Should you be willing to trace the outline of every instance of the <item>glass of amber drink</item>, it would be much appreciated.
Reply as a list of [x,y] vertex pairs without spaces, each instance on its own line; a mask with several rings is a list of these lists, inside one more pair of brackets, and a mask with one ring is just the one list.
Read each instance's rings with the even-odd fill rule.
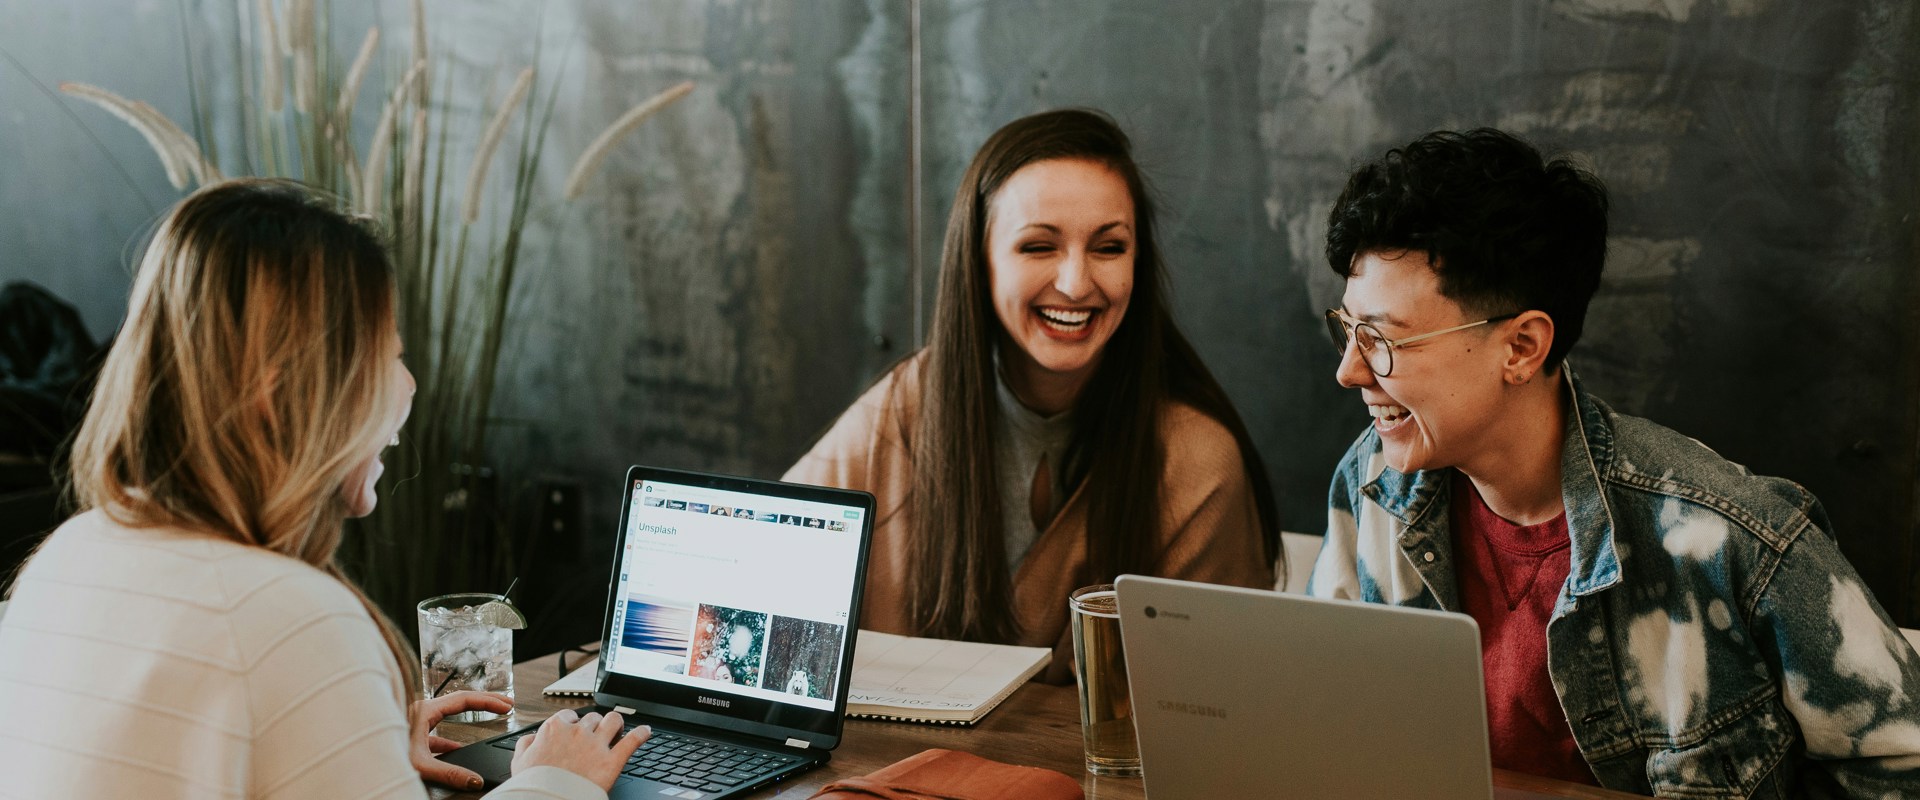
[[1121,645],[1121,630],[1115,587],[1108,583],[1079,588],[1069,595],[1075,672],[1083,730],[1086,771],[1098,776],[1135,777],[1142,775],[1131,704],[1126,666]]

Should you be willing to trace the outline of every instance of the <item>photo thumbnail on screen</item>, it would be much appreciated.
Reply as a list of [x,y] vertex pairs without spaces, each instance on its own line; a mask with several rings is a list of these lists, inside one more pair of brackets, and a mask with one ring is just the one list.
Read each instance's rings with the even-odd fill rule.
[[688,676],[745,686],[759,687],[769,617],[765,613],[712,605],[700,604],[694,629]]
[[764,688],[776,691],[830,701],[835,699],[840,658],[846,634],[845,626],[824,622],[787,617],[774,616],[768,643]]
[[664,657],[647,661],[658,665],[658,671],[684,674],[690,649],[695,607],[690,604],[641,595],[631,595],[627,601],[621,637],[621,646]]

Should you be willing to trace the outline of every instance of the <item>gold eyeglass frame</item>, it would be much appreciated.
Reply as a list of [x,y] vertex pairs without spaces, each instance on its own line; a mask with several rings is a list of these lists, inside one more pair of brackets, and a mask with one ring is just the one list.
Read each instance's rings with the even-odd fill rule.
[[[1340,309],[1327,309],[1324,316],[1337,351],[1343,356],[1350,341],[1359,349],[1362,359],[1377,377],[1390,376],[1393,365],[1393,351],[1403,346],[1435,337],[1517,317],[1519,312],[1501,315],[1396,340],[1385,337],[1375,325],[1352,317]],[[1365,328],[1372,339],[1384,345],[1383,349],[1368,348],[1356,334],[1361,328]],[[1385,352],[1386,364],[1384,369],[1375,363],[1375,352]]]

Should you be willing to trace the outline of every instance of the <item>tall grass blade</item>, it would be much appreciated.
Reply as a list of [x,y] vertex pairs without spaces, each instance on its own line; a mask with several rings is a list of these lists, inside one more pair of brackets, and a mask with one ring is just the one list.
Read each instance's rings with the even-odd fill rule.
[[[412,54],[411,61],[418,64],[426,64],[428,60],[428,37],[423,0],[412,0],[411,6],[412,24]],[[418,106],[423,107],[428,103],[430,78],[424,70],[413,79],[417,82],[415,94]]]
[[362,212],[378,217],[381,209],[381,200],[387,190],[386,163],[393,148],[392,141],[397,115],[406,102],[415,77],[424,67],[424,61],[415,64],[395,87],[375,127],[365,166],[361,172],[360,183],[365,193],[359,197]]
[[294,108],[300,114],[309,115],[314,113],[318,93],[317,48],[313,0],[291,0],[286,25],[288,42],[294,69]]
[[494,153],[513,114],[525,98],[534,78],[534,69],[528,66],[520,73],[501,106],[485,130],[469,173],[463,207],[463,221],[470,225],[477,220],[484,181]]
[[417,247],[420,228],[421,210],[420,206],[422,170],[428,128],[427,124],[428,112],[424,109],[415,109],[409,132],[408,145],[403,163],[401,195],[404,203],[399,230],[403,236],[413,237],[406,245],[410,248]]
[[161,162],[170,184],[176,189],[185,189],[194,172],[183,157],[168,131],[156,125],[153,118],[159,114],[146,115],[141,108],[145,103],[131,101],[102,88],[75,82],[63,82],[59,86],[61,92],[92,103],[125,122],[143,137]]
[[575,163],[566,181],[562,196],[567,200],[573,200],[583,193],[587,182],[597,171],[600,164],[618,141],[655,113],[692,91],[694,84],[689,80],[676,85],[633,107],[600,134]]
[[256,7],[262,45],[259,50],[261,60],[259,77],[265,108],[272,113],[278,113],[284,108],[284,88],[281,70],[284,46],[281,41],[271,0],[257,0]]
[[343,82],[335,108],[335,116],[341,130],[350,134],[352,116],[361,86],[380,39],[380,32],[377,26],[369,29],[354,60],[351,65]]

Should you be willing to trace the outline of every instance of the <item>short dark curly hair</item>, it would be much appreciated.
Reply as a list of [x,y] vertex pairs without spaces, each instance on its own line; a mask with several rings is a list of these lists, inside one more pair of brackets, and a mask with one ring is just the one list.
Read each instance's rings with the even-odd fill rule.
[[1344,278],[1352,276],[1355,256],[1378,251],[1425,252],[1439,279],[1441,293],[1475,314],[1493,315],[1539,309],[1553,320],[1556,334],[1543,367],[1555,370],[1581,334],[1588,304],[1597,289],[1606,254],[1609,203],[1605,186],[1590,172],[1564,157],[1546,161],[1531,145],[1505,132],[1484,127],[1466,132],[1435,131],[1357,168],[1330,214],[1326,253],[1331,269]]

